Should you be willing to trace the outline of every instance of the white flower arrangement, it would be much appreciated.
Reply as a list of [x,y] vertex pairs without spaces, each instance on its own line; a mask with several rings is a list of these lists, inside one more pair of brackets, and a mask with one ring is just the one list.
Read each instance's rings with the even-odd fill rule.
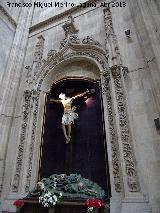
[[62,193],[57,194],[59,195],[52,194],[48,191],[49,192],[46,192],[39,197],[39,203],[40,203],[45,207],[49,207],[47,208],[54,207],[59,199],[60,198],[62,197]]
[[[40,186],[41,192],[42,192],[40,197],[39,198],[39,203],[40,203],[45,207],[50,208],[55,206],[57,202],[62,196],[62,192],[56,192],[56,190],[55,190],[53,194],[53,191],[52,193],[45,189],[44,183],[40,182],[37,184]],[[54,184],[54,189],[57,189],[56,188],[56,183],[54,183]]]
[[89,212],[93,212],[94,210],[94,208],[92,207],[88,207],[87,209],[87,213]]

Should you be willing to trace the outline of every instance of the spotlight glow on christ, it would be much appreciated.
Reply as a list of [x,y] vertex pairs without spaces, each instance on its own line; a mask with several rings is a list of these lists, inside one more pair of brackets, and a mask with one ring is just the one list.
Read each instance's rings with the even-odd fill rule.
[[88,107],[89,107],[93,106],[94,102],[93,98],[91,96],[89,99],[88,97],[86,101],[85,99],[85,102],[87,106]]

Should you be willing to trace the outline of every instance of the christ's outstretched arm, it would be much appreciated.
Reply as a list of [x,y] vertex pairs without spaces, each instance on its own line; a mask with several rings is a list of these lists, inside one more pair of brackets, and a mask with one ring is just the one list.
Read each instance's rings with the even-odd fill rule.
[[87,89],[86,92],[84,92],[75,96],[72,97],[72,99],[75,99],[79,97],[82,97],[90,93],[90,90]]

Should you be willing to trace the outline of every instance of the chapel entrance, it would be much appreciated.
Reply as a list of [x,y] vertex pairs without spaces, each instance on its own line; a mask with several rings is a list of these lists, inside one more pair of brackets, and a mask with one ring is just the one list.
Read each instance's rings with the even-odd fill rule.
[[[46,177],[48,177],[54,173],[57,174],[67,173],[69,174],[74,173],[81,174],[85,178],[92,180],[101,186],[106,191],[106,198],[110,198],[110,190],[109,175],[107,151],[105,138],[103,111],[100,87],[100,81],[95,82],[87,80],[75,79],[68,79],[59,82],[53,85],[50,92],[46,97],[43,130],[42,138],[41,153],[39,175],[39,179]],[[78,98],[73,101],[73,105],[76,106],[76,111],[79,116],[72,127],[72,143],[66,144],[62,128],[61,120],[63,113],[63,108],[62,104],[50,102],[50,98],[57,99],[60,93],[65,93],[68,98],[87,90],[88,89],[95,89],[94,93],[84,97]]]

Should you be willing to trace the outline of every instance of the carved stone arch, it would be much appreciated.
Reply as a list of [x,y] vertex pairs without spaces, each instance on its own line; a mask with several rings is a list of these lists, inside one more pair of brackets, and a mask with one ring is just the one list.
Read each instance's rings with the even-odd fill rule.
[[[69,78],[87,78],[93,80],[100,79],[100,67],[97,66],[97,62],[94,61],[96,60],[91,60],[91,58],[83,56],[74,56],[64,60],[59,64],[55,67],[50,70],[46,70],[46,72],[42,75],[43,80],[40,88],[42,89],[39,89],[47,92],[48,91],[49,92],[51,87],[53,83],[62,79]],[[70,70],[71,66],[74,66],[77,65],[77,69],[81,67],[85,69],[83,70],[79,70],[75,71],[74,69]],[[92,71],[91,69],[87,69],[88,66],[92,67]],[[40,84],[36,84],[38,85],[38,86],[37,90],[39,88]],[[40,78],[39,81],[40,83]]]
[[[105,51],[96,47],[89,45],[83,45],[73,45],[71,48],[68,44],[68,48],[65,48],[65,52],[63,49],[63,54],[62,56],[62,52],[57,54],[58,56],[51,59],[50,58],[46,67],[44,64],[44,70],[42,67],[41,73],[38,77],[36,81],[36,89],[38,93],[39,99],[39,107],[38,111],[42,112],[43,111],[44,101],[44,97],[46,93],[50,91],[52,85],[58,81],[58,80],[62,80],[64,78],[73,78],[84,79],[84,78],[92,80],[100,80],[101,78],[101,74],[105,72],[109,69],[106,58],[105,57]],[[68,66],[70,68],[75,63],[80,63],[80,66],[83,66],[85,64],[91,65],[93,68],[93,70],[87,70],[79,72],[80,71],[71,70],[67,70],[65,73],[63,68]],[[29,183],[30,169],[28,169],[25,188],[26,192],[29,188]],[[41,135],[41,134],[34,133],[36,136],[35,141],[35,145],[40,145]],[[37,112],[38,118],[37,126],[37,130],[41,129],[43,127],[39,126],[43,123],[39,121],[42,119],[41,118],[41,114]],[[31,159],[28,164],[29,166],[31,163]],[[37,147],[36,150],[39,150],[39,147]],[[38,158],[38,154],[37,152],[37,157],[34,158]],[[38,105],[38,103],[36,104],[34,105]],[[56,59],[58,58],[59,60]]]
[[[120,166],[117,142],[116,137],[115,129],[113,121],[111,90],[110,80],[111,76],[110,70],[108,66],[106,51],[101,47],[95,45],[83,44],[68,44],[67,47],[62,48],[61,52],[51,54],[45,62],[41,66],[36,74],[31,81],[28,88],[30,88],[25,92],[28,98],[25,98],[25,107],[21,134],[16,165],[16,169],[14,177],[12,184],[12,191],[17,193],[21,182],[21,188],[23,189],[23,193],[26,193],[35,186],[37,179],[38,162],[40,146],[41,142],[42,126],[42,120],[44,111],[45,97],[46,93],[50,91],[51,85],[57,81],[67,77],[68,78],[76,77],[77,78],[83,78],[82,73],[71,72],[67,72],[67,76],[64,72],[59,72],[60,68],[61,68],[67,64],[72,64],[76,62],[87,63],[93,66],[96,69],[84,73],[86,78],[94,80],[99,78],[101,81],[101,85],[103,93],[103,97],[106,107],[105,117],[106,129],[108,129],[110,137],[106,140],[110,143],[112,153],[110,157],[109,162],[111,169],[111,174],[113,182],[114,187],[116,192],[120,192],[122,190],[122,186],[120,174]],[[24,158],[24,146],[28,147],[27,148],[28,158]],[[21,172],[23,166],[24,167],[23,172],[24,171],[22,176]]]
[[40,68],[39,72],[33,79],[34,84],[32,85],[33,89],[39,90],[41,86],[42,81],[43,83],[47,75],[53,71],[53,69],[55,70],[60,66],[68,62],[71,63],[74,61],[83,60],[90,62],[96,65],[100,71],[99,74],[105,70],[109,70],[107,57],[106,52],[102,47],[97,47],[96,45],[82,44],[67,44],[63,49],[56,53],[51,54]]

